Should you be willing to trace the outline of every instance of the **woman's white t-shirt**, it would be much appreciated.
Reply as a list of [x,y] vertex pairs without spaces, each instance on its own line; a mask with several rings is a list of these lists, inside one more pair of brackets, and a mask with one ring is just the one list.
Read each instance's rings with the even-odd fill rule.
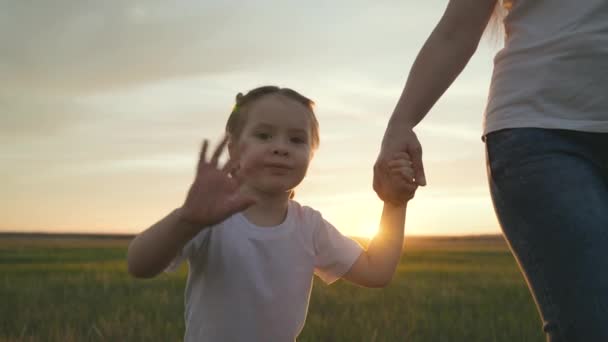
[[506,34],[505,47],[495,56],[495,63],[484,123],[484,134],[505,128],[531,127],[565,129],[590,132],[608,132],[608,0],[514,0],[513,6],[504,20]]

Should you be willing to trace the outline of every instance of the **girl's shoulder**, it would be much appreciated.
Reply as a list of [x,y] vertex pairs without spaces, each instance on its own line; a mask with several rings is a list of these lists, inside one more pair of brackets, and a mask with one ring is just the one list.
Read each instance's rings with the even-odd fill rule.
[[303,205],[296,201],[290,199],[288,204],[290,213],[295,216],[296,219],[304,220],[313,219],[321,216],[321,213],[317,210],[307,205]]
[[315,229],[326,224],[326,220],[322,216],[321,212],[307,205],[303,205],[298,202],[294,200],[290,200],[289,207],[290,213],[296,221],[304,225],[309,228]]

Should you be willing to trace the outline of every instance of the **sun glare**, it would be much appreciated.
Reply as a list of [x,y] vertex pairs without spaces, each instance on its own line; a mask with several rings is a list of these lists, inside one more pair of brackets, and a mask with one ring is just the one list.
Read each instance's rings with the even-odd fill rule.
[[369,222],[361,225],[354,235],[365,238],[369,238],[370,239],[374,237],[377,233],[379,229],[379,227],[378,223],[373,223]]

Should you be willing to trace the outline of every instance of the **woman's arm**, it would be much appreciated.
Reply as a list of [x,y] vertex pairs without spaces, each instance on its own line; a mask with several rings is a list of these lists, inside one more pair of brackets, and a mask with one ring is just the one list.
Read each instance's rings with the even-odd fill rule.
[[464,68],[475,51],[496,5],[498,0],[451,0],[448,5],[443,16],[420,51],[412,67],[403,91],[390,119],[384,136],[380,153],[374,167],[374,189],[381,199],[391,201],[382,182],[385,176],[381,171],[385,169],[384,165],[395,152],[402,151],[407,152],[411,157],[414,167],[416,184],[424,186],[426,182],[422,160],[422,149],[413,129],[424,117]]
[[401,96],[389,122],[389,126],[399,126],[410,129],[418,124],[464,68],[475,51],[496,5],[496,0],[451,0],[439,22],[421,49],[413,65]]

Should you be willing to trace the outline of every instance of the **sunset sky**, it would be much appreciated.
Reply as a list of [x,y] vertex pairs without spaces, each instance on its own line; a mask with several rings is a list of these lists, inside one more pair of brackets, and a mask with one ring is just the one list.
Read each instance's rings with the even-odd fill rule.
[[[371,187],[372,168],[387,121],[401,91],[414,58],[448,3],[444,1],[265,1],[56,1],[42,2],[0,2],[0,231],[137,233],[182,203],[192,179],[201,139],[219,140],[236,94],[260,85],[271,84],[293,88],[314,100],[321,129],[321,145],[306,179],[296,191],[296,200],[317,209],[344,234],[371,236],[377,227],[381,205]],[[499,39],[485,39],[464,72],[416,131],[422,143],[428,186],[420,188],[408,208],[406,235],[455,235],[499,232],[487,186],[481,124],[494,55],[500,47]]]

